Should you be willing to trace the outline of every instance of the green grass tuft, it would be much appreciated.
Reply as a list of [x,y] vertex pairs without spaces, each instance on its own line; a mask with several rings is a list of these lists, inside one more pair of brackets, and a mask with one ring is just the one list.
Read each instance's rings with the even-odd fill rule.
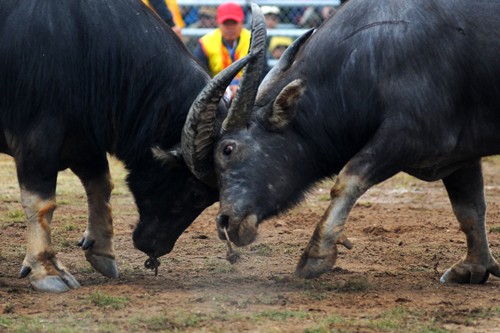
[[94,292],[89,295],[89,296],[91,303],[92,303],[97,306],[101,307],[117,309],[120,309],[124,307],[128,304],[128,298],[124,297],[108,295],[104,294],[100,292]]

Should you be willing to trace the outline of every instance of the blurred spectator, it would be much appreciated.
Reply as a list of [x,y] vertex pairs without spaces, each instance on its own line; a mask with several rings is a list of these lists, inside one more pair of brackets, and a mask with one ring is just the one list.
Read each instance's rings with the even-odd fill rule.
[[310,6],[311,7],[307,7],[303,14],[298,23],[299,27],[304,28],[315,28],[319,26],[323,21],[321,14],[318,11],[316,7]]
[[295,6],[293,7],[289,7],[286,14],[285,15],[281,15],[280,18],[282,22],[287,24],[291,24],[295,26],[298,25],[299,21],[305,10],[305,7],[299,6]]
[[269,29],[275,29],[279,23],[280,21],[280,11],[279,7],[275,6],[262,6],[261,10],[265,18],[266,23],[266,27]]
[[332,16],[336,13],[336,9],[334,7],[328,6],[324,6],[321,10],[321,16],[323,21],[327,20],[330,16]]
[[291,45],[293,41],[292,38],[283,36],[274,36],[271,40],[269,46],[269,51],[273,59],[279,59],[288,46]]
[[198,20],[187,27],[192,28],[216,28],[217,26],[216,13],[216,8],[207,6],[201,6],[198,10]]
[[[217,28],[216,13],[216,8],[208,6],[202,6],[196,9],[197,15],[196,21],[189,25],[188,24],[188,28],[197,28],[208,29]],[[183,40],[186,45],[192,50],[197,43],[198,37],[184,37]]]
[[[267,47],[268,51],[267,58],[270,59],[278,59],[287,47],[291,44],[291,40],[289,37],[279,36],[272,36],[268,35],[267,40]],[[276,29],[280,21],[280,16],[281,12],[279,7],[275,6],[263,6],[261,9],[266,21],[266,26],[268,30]]]
[[[243,27],[245,15],[243,9],[239,4],[232,2],[227,2],[220,5],[217,9],[217,20],[218,28],[200,38],[196,47],[193,53],[198,59],[207,69],[214,76],[235,61],[243,57],[249,52],[251,32]],[[231,83],[226,97],[230,98],[236,91],[242,73],[239,73]]]

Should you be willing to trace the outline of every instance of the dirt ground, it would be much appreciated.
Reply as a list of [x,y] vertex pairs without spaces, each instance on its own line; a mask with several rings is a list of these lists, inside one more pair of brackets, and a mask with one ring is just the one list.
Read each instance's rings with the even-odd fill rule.
[[[0,332],[243,332],[500,332],[500,279],[492,276],[485,285],[444,285],[439,282],[440,275],[466,253],[465,236],[460,232],[441,182],[425,183],[403,174],[373,188],[360,199],[350,215],[345,232],[354,244],[352,251],[340,247],[337,265],[333,271],[313,280],[301,280],[293,276],[295,266],[317,222],[328,204],[330,180],[317,185],[303,203],[286,214],[263,223],[257,242],[240,250],[242,260],[233,266],[225,260],[226,245],[217,238],[214,222],[218,204],[207,209],[181,237],[172,253],[162,258],[157,277],[143,266],[146,257],[133,247],[131,234],[138,217],[133,200],[124,183],[124,170],[118,162],[112,161],[115,186],[112,199],[115,230],[115,246],[121,277],[112,281],[95,272],[85,260],[83,252],[76,244],[85,230],[86,204],[84,193],[77,179],[69,172],[61,172],[58,183],[58,206],[52,223],[53,241],[59,257],[83,286],[79,289],[62,294],[46,294],[32,290],[27,279],[17,278],[25,252],[25,223],[19,200],[19,191],[12,161],[8,156],[0,156]],[[500,158],[491,158],[484,161],[489,239],[493,255],[500,261]]]

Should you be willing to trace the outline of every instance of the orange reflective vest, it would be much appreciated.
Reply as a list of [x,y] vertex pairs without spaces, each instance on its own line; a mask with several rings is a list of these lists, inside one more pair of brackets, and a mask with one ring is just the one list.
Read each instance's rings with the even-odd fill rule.
[[[173,20],[176,26],[183,28],[185,27],[185,23],[183,20],[180,9],[178,5],[176,0],[165,0],[165,2],[171,13],[173,17]],[[142,0],[146,5],[154,11],[150,5],[148,0]]]
[[[219,28],[213,31],[200,38],[199,41],[204,52],[208,59],[209,70],[212,74],[214,76],[231,64],[233,60],[228,50],[222,41],[222,34]],[[234,52],[234,62],[248,54],[250,43],[251,34],[249,30],[245,29],[242,29],[238,43]],[[241,78],[242,71],[236,76]]]

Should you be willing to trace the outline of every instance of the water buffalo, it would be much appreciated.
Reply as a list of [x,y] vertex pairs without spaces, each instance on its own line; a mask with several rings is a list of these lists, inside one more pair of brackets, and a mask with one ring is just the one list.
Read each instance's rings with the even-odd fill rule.
[[[500,277],[500,268],[490,251],[485,228],[485,202],[480,157],[500,153],[500,1],[389,0],[385,1],[351,0],[314,32],[310,31],[296,41],[260,84],[248,80],[250,88],[258,86],[256,99],[232,106],[237,117],[228,116],[207,149],[212,149],[220,194],[220,209],[217,222],[220,237],[224,239],[225,228],[231,241],[240,246],[252,243],[262,220],[284,211],[298,202],[314,183],[332,175],[337,175],[331,194],[330,205],[317,225],[297,267],[296,274],[311,279],[331,270],[336,260],[336,243],[350,244],[343,234],[345,222],[356,200],[371,187],[402,171],[426,181],[442,180],[450,198],[454,213],[467,240],[467,255],[443,274],[440,282],[483,283],[492,274]],[[201,180],[207,172],[196,172],[200,166],[211,167],[204,157],[207,153],[185,153],[194,156],[188,163]],[[185,131],[183,146],[188,151],[198,141],[207,141],[203,131]],[[194,124],[188,119],[189,128],[214,126],[207,123]],[[200,108],[193,115],[207,111]],[[203,94],[212,95],[207,89]]]
[[[140,220],[133,236],[135,246],[154,258],[171,251],[179,235],[205,208],[217,200],[218,191],[196,179],[185,165],[180,148],[181,132],[191,104],[210,78],[172,31],[138,0],[67,0],[62,2],[42,0],[3,0],[0,6],[0,151],[14,157],[21,191],[22,205],[28,218],[27,251],[19,277],[29,276],[32,286],[39,291],[60,292],[79,287],[79,283],[57,259],[52,245],[50,224],[56,205],[55,190],[58,171],[69,168],[79,177],[86,191],[88,204],[88,225],[80,243],[91,266],[106,276],[116,277],[118,273],[113,247],[113,233],[110,196],[113,187],[108,166],[107,153],[114,155],[122,161],[129,172],[127,180],[140,214]],[[220,77],[227,82],[250,60],[250,56],[229,67]],[[221,101],[219,108],[226,108]]]

